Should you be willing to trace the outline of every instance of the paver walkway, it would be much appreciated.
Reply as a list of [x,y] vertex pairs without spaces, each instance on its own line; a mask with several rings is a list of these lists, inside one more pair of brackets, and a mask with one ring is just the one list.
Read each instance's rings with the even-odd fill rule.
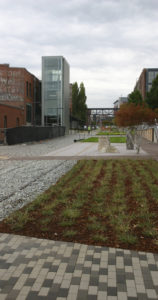
[[88,300],[92,300],[96,299],[101,300],[124,300],[126,299],[131,300],[138,299],[142,300],[151,299],[158,299],[158,255],[150,253],[138,252],[112,248],[93,246],[46,240],[6,234],[0,234],[0,299],[12,299],[21,300],[25,299],[32,300],[40,299],[57,300]]

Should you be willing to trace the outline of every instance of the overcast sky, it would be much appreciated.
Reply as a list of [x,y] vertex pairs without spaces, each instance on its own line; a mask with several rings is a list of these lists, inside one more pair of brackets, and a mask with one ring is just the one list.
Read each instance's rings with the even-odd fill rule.
[[86,90],[88,107],[113,107],[113,102],[117,100],[120,96],[126,96],[133,90],[136,80],[139,76],[143,68],[158,67],[158,0],[26,0],[0,0],[0,63],[8,63],[12,66],[19,67],[24,67],[36,76],[41,78],[41,57],[48,55],[52,56],[61,55],[66,58],[70,66],[70,79],[72,83],[76,81],[80,84],[83,80]]

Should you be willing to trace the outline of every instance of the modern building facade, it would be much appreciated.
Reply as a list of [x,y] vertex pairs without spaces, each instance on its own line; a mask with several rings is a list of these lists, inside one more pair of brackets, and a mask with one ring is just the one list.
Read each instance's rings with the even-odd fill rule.
[[6,110],[8,106],[13,107],[15,112],[15,107],[19,108],[23,110],[23,120],[19,123],[22,125],[41,125],[41,83],[39,79],[29,72],[24,68],[10,67],[9,64],[0,64],[0,104],[6,105]]
[[144,69],[143,69],[138,80],[137,81],[134,89],[135,89],[139,90],[142,96],[143,100],[145,100],[147,92],[150,91],[152,85],[152,81],[155,79],[158,74],[158,68],[146,68]]
[[64,57],[60,56],[43,56],[42,59],[42,125],[44,126],[61,125],[66,127],[67,132],[69,128],[69,105],[70,97],[69,74],[69,65]]
[[117,109],[119,109],[121,104],[128,102],[128,98],[126,97],[118,97],[120,98],[113,103],[114,104],[114,108]]

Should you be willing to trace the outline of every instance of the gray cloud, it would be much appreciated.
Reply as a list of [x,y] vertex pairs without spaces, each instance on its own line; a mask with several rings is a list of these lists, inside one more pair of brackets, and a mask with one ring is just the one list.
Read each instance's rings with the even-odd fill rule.
[[7,62],[12,65],[26,68],[37,76],[41,77],[41,56],[46,55],[63,55],[69,62],[71,69],[71,81],[84,82],[86,89],[88,106],[104,106],[104,100],[106,106],[112,106],[114,101],[120,96],[125,96],[131,92],[140,73],[144,67],[157,67],[158,56],[157,52],[158,46],[158,0],[99,0],[40,0],[36,1],[32,0],[0,0],[0,38],[1,42],[0,53],[1,60],[0,63]]

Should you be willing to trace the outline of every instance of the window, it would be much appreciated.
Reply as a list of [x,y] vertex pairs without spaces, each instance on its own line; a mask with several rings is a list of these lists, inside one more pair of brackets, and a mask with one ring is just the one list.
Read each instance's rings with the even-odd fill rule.
[[30,104],[26,104],[26,121],[27,123],[31,123],[32,121],[32,105]]
[[16,127],[19,127],[20,126],[20,122],[18,116],[16,119]]
[[32,96],[31,89],[31,83],[29,83],[29,96],[31,97]]
[[4,119],[4,128],[7,128],[7,116],[5,114]]
[[149,80],[148,78],[149,82],[149,84],[151,84],[154,78],[154,72],[153,71],[149,71],[148,76]]
[[28,98],[29,95],[29,84],[27,80],[26,85],[26,94]]

